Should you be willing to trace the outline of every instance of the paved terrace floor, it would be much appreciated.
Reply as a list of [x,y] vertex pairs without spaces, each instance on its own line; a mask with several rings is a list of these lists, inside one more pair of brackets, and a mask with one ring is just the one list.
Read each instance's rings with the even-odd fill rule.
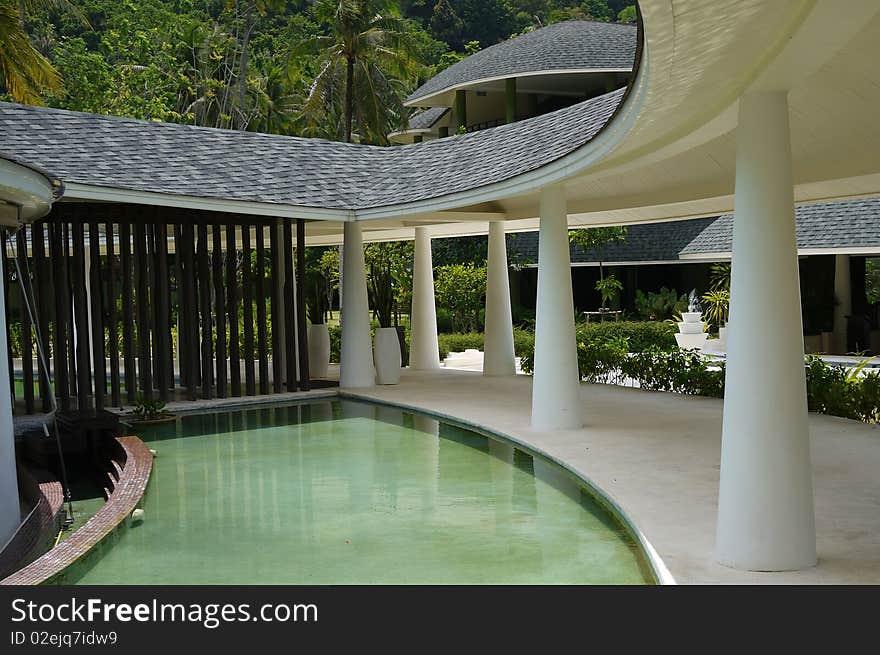
[[529,429],[531,378],[523,376],[485,379],[477,372],[442,370],[434,372],[404,372],[400,385],[357,390],[356,396],[405,405],[463,419],[506,435],[569,465],[598,485],[618,503],[651,542],[678,583],[841,584],[880,583],[880,428],[833,417],[810,416],[819,565],[806,571],[777,573],[739,572],[712,561],[719,471],[722,401],[602,385],[581,385],[584,429],[542,434]]

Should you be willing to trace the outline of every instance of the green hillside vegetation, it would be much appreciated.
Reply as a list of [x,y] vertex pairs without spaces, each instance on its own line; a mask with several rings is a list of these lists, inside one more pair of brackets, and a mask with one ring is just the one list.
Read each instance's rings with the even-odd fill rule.
[[[385,129],[404,126],[409,112],[402,107],[402,100],[419,84],[469,53],[537,27],[572,18],[631,22],[636,18],[631,0],[313,0],[0,0],[0,71],[0,98],[81,111],[206,126],[346,140],[346,51],[356,49],[351,88],[351,132],[363,142],[385,144]],[[361,31],[344,36],[342,14],[362,16]],[[367,26],[378,14],[381,25]]]

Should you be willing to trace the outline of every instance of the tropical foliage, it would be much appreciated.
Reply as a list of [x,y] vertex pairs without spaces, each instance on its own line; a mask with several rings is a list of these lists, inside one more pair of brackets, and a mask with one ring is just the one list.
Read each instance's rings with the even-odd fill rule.
[[415,86],[467,54],[548,23],[574,18],[628,21],[629,0],[268,0],[0,0],[0,97],[30,104],[46,103],[61,108],[215,127],[316,136],[345,140],[356,135],[363,142],[382,143],[391,126],[400,127],[408,120],[401,102]]

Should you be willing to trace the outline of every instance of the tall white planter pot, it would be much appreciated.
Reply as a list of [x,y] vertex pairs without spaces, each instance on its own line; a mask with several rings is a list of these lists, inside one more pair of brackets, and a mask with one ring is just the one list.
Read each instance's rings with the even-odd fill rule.
[[377,383],[381,385],[393,385],[399,383],[401,368],[401,357],[400,344],[396,328],[378,328],[375,333],[374,344],[374,361],[377,377]]
[[325,378],[328,374],[329,364],[331,349],[329,332],[327,324],[311,324],[308,329],[308,342],[309,372],[311,377],[318,378]]

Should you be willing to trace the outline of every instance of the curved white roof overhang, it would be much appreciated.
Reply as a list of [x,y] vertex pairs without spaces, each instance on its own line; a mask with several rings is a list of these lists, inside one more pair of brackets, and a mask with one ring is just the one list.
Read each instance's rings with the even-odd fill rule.
[[[802,203],[880,195],[880,126],[875,119],[880,102],[880,5],[874,0],[852,0],[843,12],[835,0],[794,0],[691,3],[683,0],[641,0],[644,35],[642,58],[630,94],[605,129],[585,146],[540,169],[494,184],[425,201],[356,211],[356,220],[366,221],[367,238],[405,238],[416,224],[434,224],[433,233],[450,236],[486,232],[485,208],[509,221],[508,229],[535,229],[540,189],[549,184],[561,185],[567,195],[571,225],[598,225],[649,222],[716,215],[732,212],[738,99],[748,91],[779,90],[789,91],[795,201]],[[315,224],[313,231],[315,242],[335,242]],[[448,212],[450,221],[433,219]]]
[[60,184],[57,180],[50,179],[43,173],[0,156],[0,226],[16,227],[21,223],[35,220],[47,214],[50,210]]

